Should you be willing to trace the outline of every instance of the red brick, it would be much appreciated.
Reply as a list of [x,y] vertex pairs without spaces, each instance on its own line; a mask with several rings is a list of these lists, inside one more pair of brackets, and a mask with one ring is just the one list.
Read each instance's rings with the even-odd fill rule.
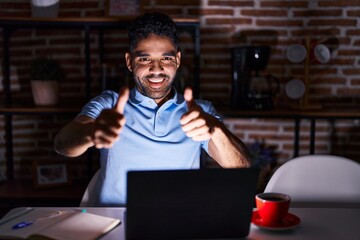
[[335,9],[333,10],[309,10],[303,11],[297,10],[293,11],[293,16],[296,17],[326,17],[324,16],[331,17],[342,16],[342,10],[340,9]]
[[356,26],[357,22],[357,20],[355,19],[346,19],[342,18],[344,19],[310,19],[308,25],[311,26],[332,26],[336,27],[343,26]]
[[288,8],[304,8],[308,6],[308,5],[307,1],[298,1],[294,0],[290,1],[281,0],[278,0],[274,1],[261,1],[260,3],[260,7],[271,7]]
[[236,6],[245,7],[250,7],[254,6],[254,2],[253,1],[239,0],[220,0],[222,1],[216,0],[208,0],[208,5],[211,6],[221,6],[238,7]]
[[[267,131],[270,132],[278,132],[279,130],[278,126],[264,125],[250,125],[245,127],[245,129],[248,131],[253,131],[255,130],[263,132],[263,133]],[[238,126],[235,126],[235,129],[239,129]],[[241,129],[245,126],[241,126],[240,129]]]
[[351,29],[346,31],[346,35],[350,36],[354,35],[352,36],[356,35],[360,35],[360,29]]
[[360,79],[352,79],[351,81],[351,85],[356,86],[360,86]]
[[353,45],[356,46],[360,46],[360,40],[355,40]]
[[183,8],[180,8],[175,6],[173,7],[153,7],[148,10],[152,12],[154,11],[161,12],[163,12],[174,18],[175,17],[182,17],[183,12]]
[[312,80],[312,84],[344,84],[346,83],[346,79],[345,78],[337,77],[316,77]]
[[210,36],[205,38],[205,37],[201,39],[201,45],[204,46],[209,45],[209,44],[213,46],[216,45],[226,44],[231,43],[231,39],[223,38],[215,38]]
[[177,6],[200,6],[200,1],[196,0],[184,0],[172,2],[168,0],[156,0],[156,5],[160,5],[172,6],[170,5]]
[[34,32],[35,36],[40,38],[43,37],[50,37],[48,36],[54,37],[59,36],[61,37],[66,36],[73,37],[77,36],[78,38],[83,39],[82,32],[83,32],[82,30],[66,29],[56,29],[56,31],[47,29],[43,29],[45,30],[37,30]]
[[228,26],[216,27],[211,26],[207,27],[204,27],[200,29],[201,36],[203,36],[209,34],[213,35],[221,33],[233,33],[233,32],[235,28],[234,26]]
[[338,50],[337,53],[338,56],[359,56],[360,54],[360,49],[347,49],[345,50]]
[[251,139],[271,139],[275,136],[272,134],[268,134],[260,132],[258,133],[252,133],[248,134],[248,137]]
[[202,8],[197,8],[195,9],[189,9],[188,12],[189,13],[192,15],[202,15],[206,16],[217,15],[231,15],[231,17],[234,13],[234,10],[232,9],[220,9]]
[[281,27],[294,27],[299,26],[297,27],[303,26],[303,22],[300,20],[288,20],[290,19],[284,20],[275,20],[277,19],[267,20],[259,19],[255,21],[255,22],[257,26],[264,26]]
[[312,86],[311,87],[309,90],[309,96],[312,97],[310,96],[314,96],[318,97],[316,96],[327,95],[331,95],[332,92],[331,88],[327,87],[316,87],[316,88]]
[[339,88],[341,89],[337,89],[337,92],[338,96],[360,96],[360,87],[359,89],[353,88]]
[[98,8],[100,3],[101,2],[95,1],[96,2],[86,1],[81,1],[77,2],[73,1],[69,2],[60,1],[60,2],[59,6],[61,10],[69,9],[73,10],[74,9],[84,9],[84,10],[92,8]]
[[252,22],[253,21],[249,18],[208,18],[207,20],[206,18],[206,23],[212,25],[232,24],[240,25],[251,24]]
[[8,1],[10,2],[1,1],[0,4],[0,9],[6,9],[8,11],[16,11],[20,9],[25,10],[27,10],[31,8],[31,6],[30,2],[18,2]]
[[305,35],[313,36],[317,36],[317,38],[326,37],[338,36],[340,34],[340,30],[338,29],[330,28],[332,29],[325,29],[311,28],[312,27],[305,29],[299,29],[291,30],[291,35],[294,36],[307,36]]
[[72,55],[76,55],[80,56],[81,53],[81,49],[77,47],[68,47],[65,49],[61,47],[57,48],[53,47],[46,47],[48,48],[40,49],[36,49],[35,52],[37,55],[44,56],[61,55],[61,54]]
[[246,9],[242,9],[244,10],[240,10],[240,14],[245,16],[260,17],[264,18],[277,17],[286,17],[288,14],[286,10],[264,10]]
[[328,0],[330,1],[318,1],[318,6],[321,7],[349,7],[353,6],[355,7],[359,7],[360,5],[358,0],[349,0],[345,1],[337,0],[339,1],[334,1]]
[[74,38],[71,36],[68,37],[63,39],[50,39],[49,41],[49,45],[60,45],[68,47],[68,46],[65,45],[76,45],[83,46],[84,42],[85,41],[81,38],[77,38],[79,37]]
[[352,68],[348,69],[344,69],[342,70],[343,74],[348,75],[360,75],[360,69],[358,68]]
[[[349,10],[346,12],[348,16],[356,17],[360,17],[360,10]],[[360,2],[358,6],[359,8],[360,6]]]

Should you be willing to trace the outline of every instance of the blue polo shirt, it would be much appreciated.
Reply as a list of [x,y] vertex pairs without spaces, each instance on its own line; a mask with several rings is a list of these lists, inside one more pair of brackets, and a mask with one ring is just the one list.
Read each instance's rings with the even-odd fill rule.
[[[118,141],[109,149],[100,149],[100,166],[101,164],[100,176],[96,186],[99,198],[97,204],[99,206],[118,206],[126,204],[126,175],[129,170],[152,170],[175,169],[191,169],[200,167],[200,159],[201,147],[208,151],[208,141],[197,142],[187,137],[181,128],[180,121],[181,116],[187,112],[187,105],[184,97],[173,89],[175,93],[172,99],[168,100],[160,108],[154,100],[143,95],[135,88],[131,89],[129,99],[125,107],[124,112],[126,119],[126,123]],[[118,94],[113,91],[107,90],[87,103],[82,110],[80,115],[86,115],[94,119],[98,117],[102,110],[114,107],[118,98]],[[219,118],[214,108],[210,102],[196,99],[196,103],[201,106],[204,111],[218,118]]]

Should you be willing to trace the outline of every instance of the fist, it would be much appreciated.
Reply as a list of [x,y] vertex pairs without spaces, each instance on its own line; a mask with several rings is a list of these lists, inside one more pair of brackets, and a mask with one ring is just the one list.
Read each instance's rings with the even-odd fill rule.
[[181,117],[180,122],[182,129],[188,137],[192,138],[195,141],[202,141],[209,140],[212,136],[213,131],[214,127],[212,119],[212,116],[204,112],[201,107],[197,105],[193,97],[193,93],[191,88],[186,88],[184,92],[184,97],[187,103],[188,112]]
[[93,135],[93,143],[96,148],[111,148],[115,142],[119,139],[122,129],[126,122],[126,119],[124,115],[124,109],[129,97],[129,89],[125,87],[119,90],[119,97],[117,102],[114,108],[110,109],[104,109],[95,121]]

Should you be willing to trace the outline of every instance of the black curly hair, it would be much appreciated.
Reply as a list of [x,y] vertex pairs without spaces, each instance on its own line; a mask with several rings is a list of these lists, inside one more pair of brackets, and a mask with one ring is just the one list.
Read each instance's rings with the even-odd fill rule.
[[146,13],[143,15],[136,18],[129,27],[128,30],[129,48],[130,52],[133,52],[137,45],[141,40],[146,39],[149,35],[154,34],[158,36],[166,37],[170,39],[174,45],[177,51],[178,47],[178,40],[179,36],[176,25],[172,19],[167,15],[162,13],[156,12],[151,13]]

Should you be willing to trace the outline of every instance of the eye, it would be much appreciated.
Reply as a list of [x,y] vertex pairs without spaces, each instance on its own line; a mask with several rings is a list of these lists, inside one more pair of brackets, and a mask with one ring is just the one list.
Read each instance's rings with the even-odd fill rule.
[[149,64],[151,62],[151,58],[147,57],[138,57],[137,59],[136,57],[136,62],[137,62],[141,64]]
[[165,56],[160,59],[160,60],[163,64],[167,64],[174,63],[175,61],[175,57],[173,56]]

